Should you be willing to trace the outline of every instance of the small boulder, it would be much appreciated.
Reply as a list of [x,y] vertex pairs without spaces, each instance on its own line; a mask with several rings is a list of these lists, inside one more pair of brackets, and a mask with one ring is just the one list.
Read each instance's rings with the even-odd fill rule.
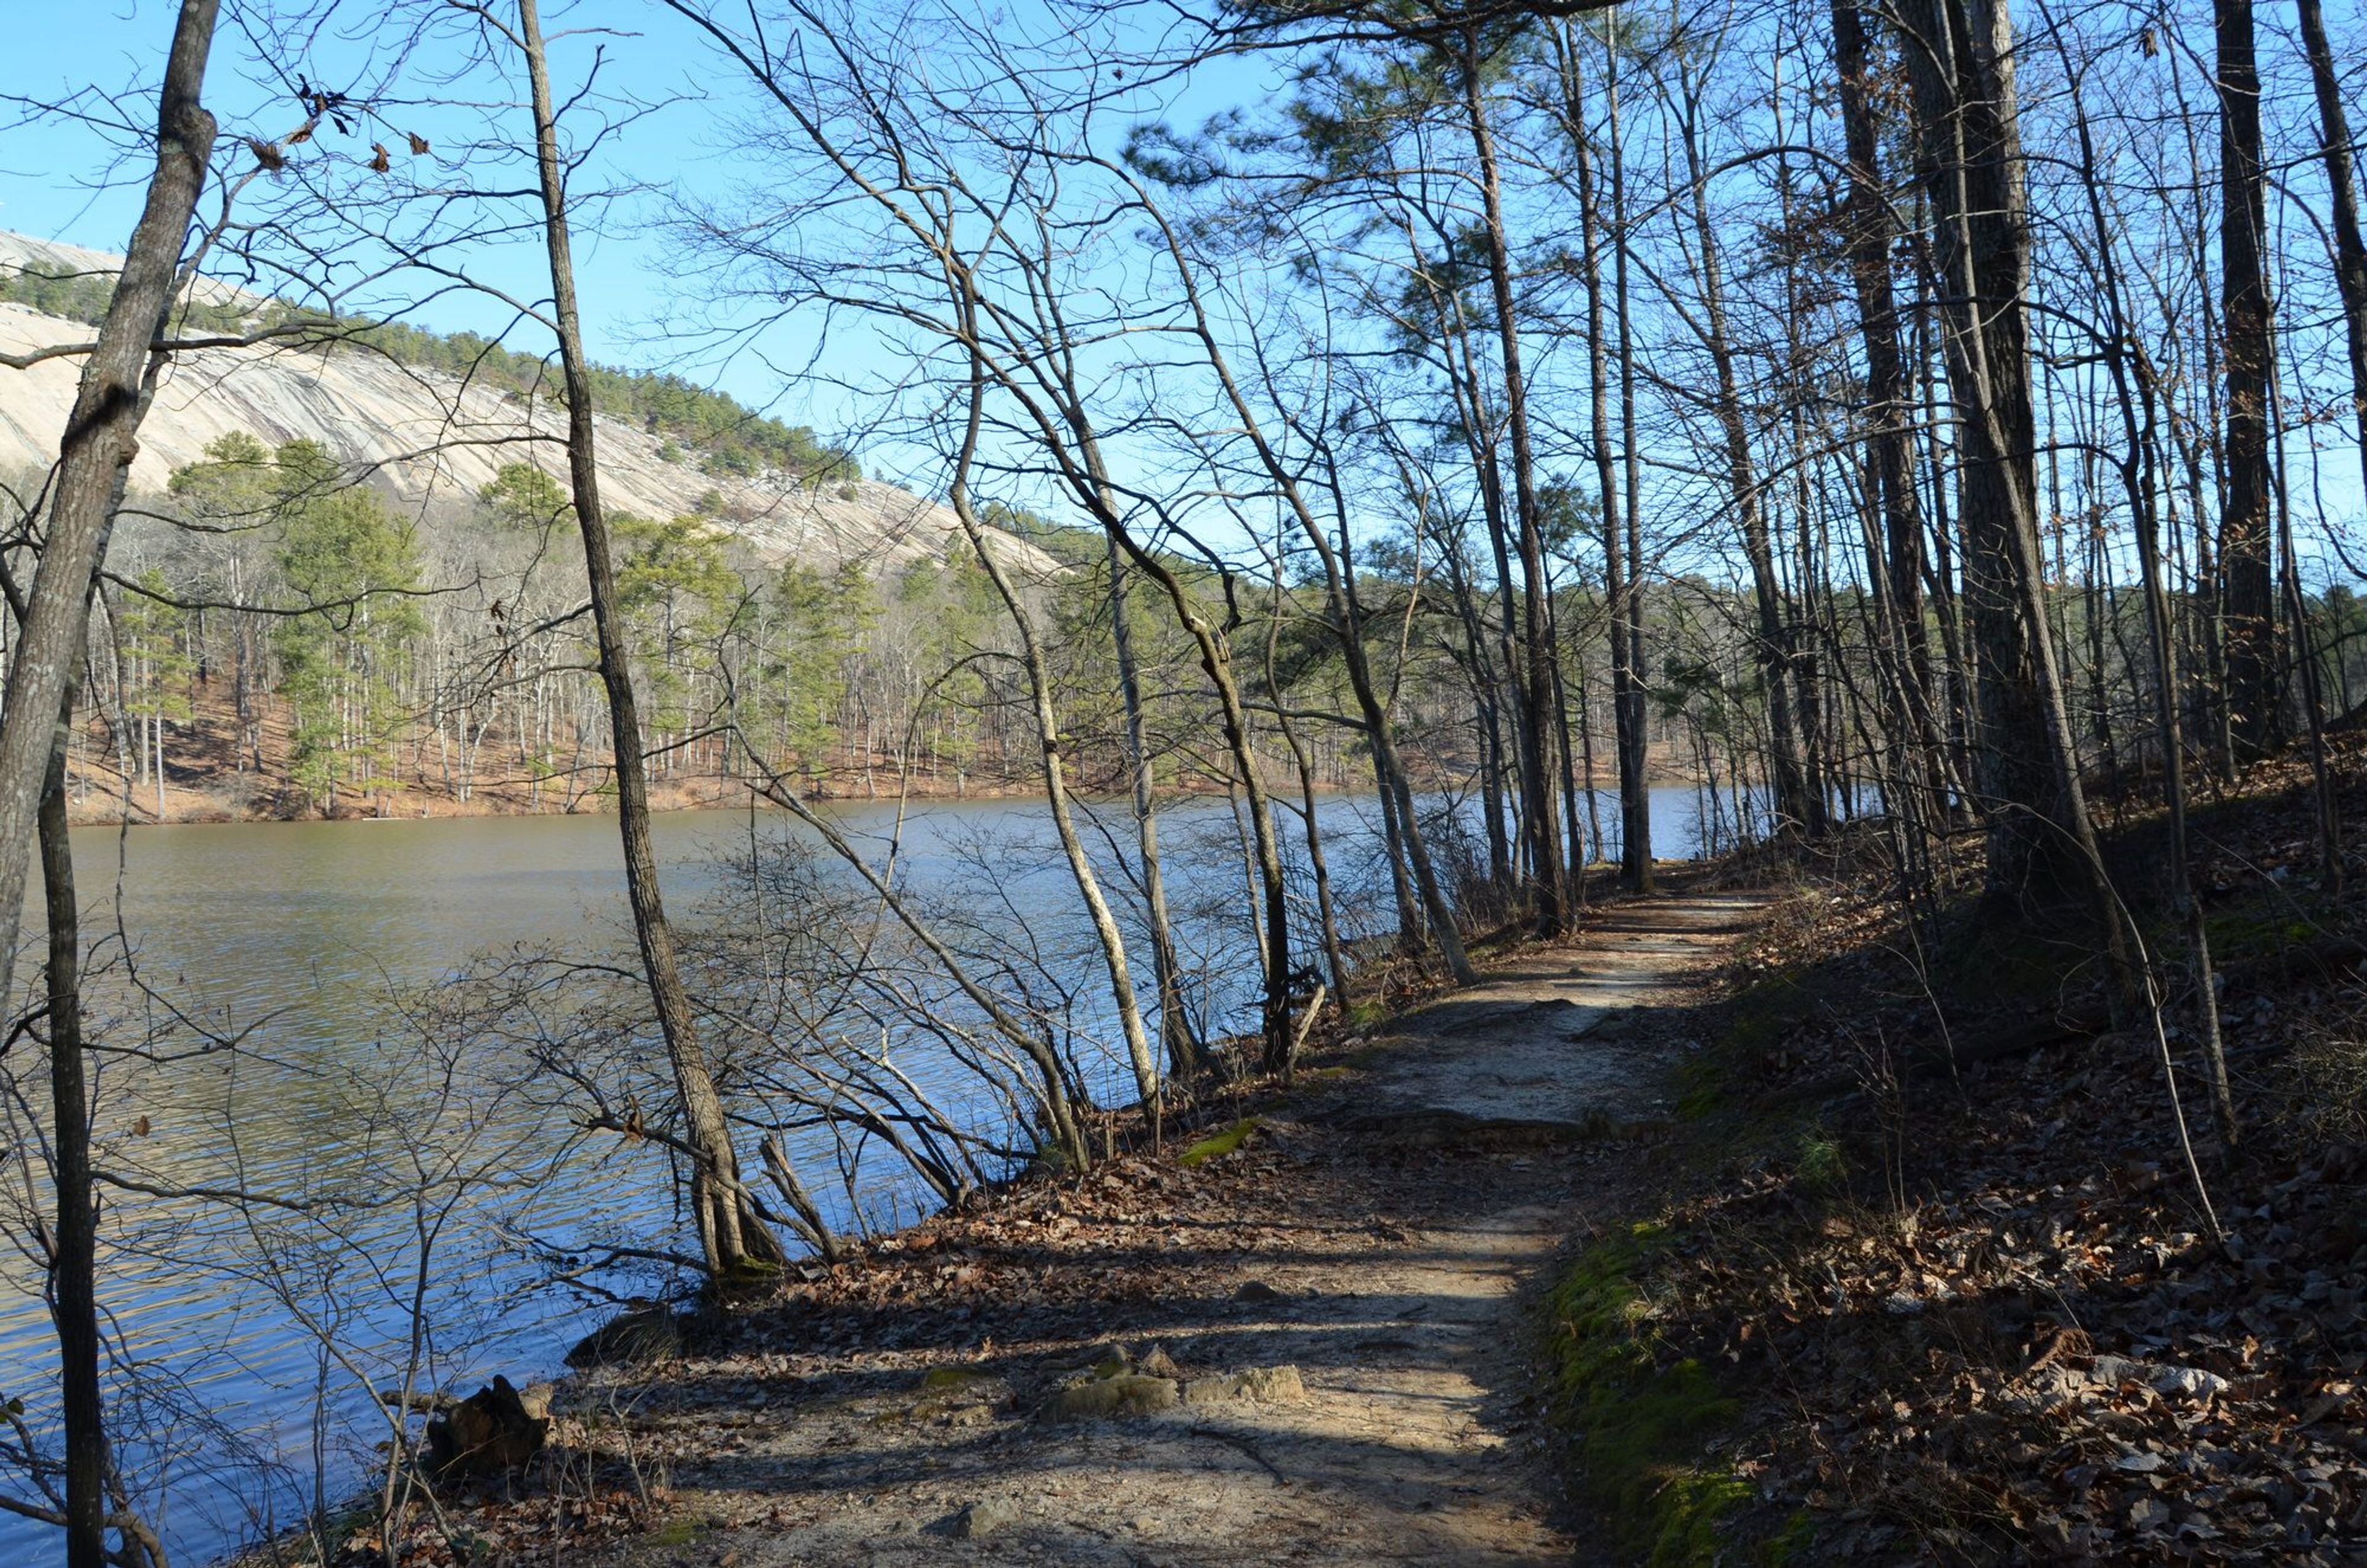
[[1249,1280],[1236,1289],[1233,1299],[1238,1303],[1248,1304],[1268,1304],[1282,1302],[1285,1298],[1283,1293],[1271,1285],[1260,1280]]
[[1258,1403],[1277,1404],[1303,1401],[1308,1395],[1300,1371],[1294,1364],[1274,1367],[1248,1369],[1238,1374],[1236,1380],[1243,1398]]
[[2132,1382],[2146,1386],[2163,1395],[2176,1395],[2204,1401],[2225,1392],[2229,1385],[2225,1378],[2203,1369],[2147,1362],[2112,1355],[2100,1354],[2093,1358],[2089,1375],[2094,1382],[2114,1389]]
[[1009,1529],[1020,1523],[1022,1516],[1016,1505],[1002,1499],[980,1499],[967,1506],[954,1519],[950,1532],[956,1539],[969,1540],[981,1539]]
[[427,1435],[429,1463],[438,1473],[493,1475],[524,1466],[543,1451],[549,1429],[548,1385],[536,1385],[540,1393],[538,1411],[504,1377],[496,1375],[493,1382],[436,1417],[430,1424]]
[[1125,1375],[1136,1370],[1134,1357],[1127,1346],[1115,1342],[1105,1342],[1089,1350],[1082,1364],[1093,1379],[1101,1380]]
[[2151,1383],[2157,1392],[2165,1395],[2175,1394],[2195,1399],[2209,1399],[2225,1392],[2231,1385],[2226,1378],[2203,1369],[2180,1366],[2165,1366],[2158,1369]]
[[1176,1380],[1181,1378],[1180,1369],[1163,1346],[1155,1346],[1141,1358],[1136,1369],[1144,1375]]
[[1128,1373],[1084,1382],[1058,1391],[1045,1408],[1047,1418],[1057,1421],[1110,1419],[1123,1416],[1149,1415],[1174,1408],[1181,1399],[1179,1385],[1172,1379]]
[[1225,1376],[1195,1379],[1184,1385],[1181,1394],[1185,1404],[1198,1405],[1237,1403],[1276,1404],[1297,1403],[1308,1397],[1301,1373],[1294,1364],[1267,1368],[1252,1368]]

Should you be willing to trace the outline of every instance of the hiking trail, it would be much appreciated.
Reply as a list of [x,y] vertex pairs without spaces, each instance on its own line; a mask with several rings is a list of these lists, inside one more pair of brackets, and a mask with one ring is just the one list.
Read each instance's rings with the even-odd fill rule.
[[[1627,1175],[1629,1145],[1669,1116],[1668,1021],[1701,1000],[1701,978],[1752,924],[1764,899],[1750,894],[1684,893],[1606,906],[1569,942],[1519,952],[1468,987],[1399,1017],[1339,1066],[1320,1066],[1230,1151],[1178,1176],[1206,1179],[1180,1195],[1161,1169],[1081,1183],[1089,1200],[995,1224],[967,1215],[938,1222],[923,1278],[958,1280],[966,1267],[1039,1281],[1017,1300],[894,1306],[784,1319],[637,1388],[629,1371],[595,1373],[572,1393],[577,1411],[604,1400],[660,1433],[679,1522],[601,1553],[619,1568],[962,1562],[1070,1564],[1565,1564],[1582,1552],[1558,1521],[1537,1419],[1524,1289]],[[1053,1304],[1071,1283],[1098,1295],[1081,1306]]]

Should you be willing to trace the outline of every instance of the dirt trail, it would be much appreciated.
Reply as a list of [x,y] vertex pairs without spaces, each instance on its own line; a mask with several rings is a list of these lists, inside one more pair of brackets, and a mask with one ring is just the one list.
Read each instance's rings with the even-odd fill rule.
[[[1557,1529],[1534,1422],[1520,1291],[1618,1174],[1623,1136],[1664,1117],[1665,1060],[1628,1040],[1632,1010],[1692,1002],[1688,977],[1714,963],[1756,915],[1757,898],[1689,894],[1616,908],[1574,943],[1525,954],[1410,1016],[1264,1118],[1242,1151],[1206,1162],[1207,1182],[1179,1197],[1158,1172],[1047,1226],[1085,1238],[1061,1267],[1108,1271],[1104,1297],[1066,1312],[986,1298],[965,1309],[884,1308],[859,1324],[809,1314],[636,1393],[620,1382],[579,1396],[633,1400],[636,1424],[674,1434],[671,1483],[689,1525],[610,1554],[620,1564],[731,1563],[737,1568],[934,1561],[1112,1564],[1569,1562],[1580,1548]],[[1147,1363],[1098,1394],[1071,1392],[1104,1341]],[[1181,1385],[1182,1402],[1104,1419],[1049,1420],[1065,1400],[1163,1405]],[[865,1348],[839,1354],[787,1354],[839,1332]],[[948,1244],[948,1258],[994,1261],[985,1243]],[[1262,1368],[1265,1381],[1244,1397],[1240,1374]]]

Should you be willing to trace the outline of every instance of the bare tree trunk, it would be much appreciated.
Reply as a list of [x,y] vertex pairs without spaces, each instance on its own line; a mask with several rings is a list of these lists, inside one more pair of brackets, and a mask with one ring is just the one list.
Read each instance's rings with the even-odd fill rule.
[[1480,61],[1475,34],[1465,33],[1460,65],[1468,127],[1479,164],[1489,270],[1501,355],[1516,502],[1516,539],[1522,570],[1523,716],[1521,744],[1523,827],[1529,860],[1531,900],[1537,935],[1551,938],[1564,930],[1565,887],[1553,760],[1555,667],[1540,501],[1535,479],[1517,307],[1513,290],[1495,146],[1481,88]]
[[1583,91],[1577,75],[1579,56],[1575,47],[1565,47],[1565,95],[1580,205],[1583,279],[1587,299],[1591,428],[1598,486],[1603,547],[1609,652],[1612,667],[1613,747],[1620,795],[1622,879],[1633,892],[1647,889],[1650,874],[1648,839],[1639,844],[1635,830],[1641,780],[1642,736],[1637,732],[1642,705],[1632,700],[1639,684],[1637,660],[1640,652],[1631,636],[1629,576],[1618,468],[1612,443],[1605,294],[1601,258],[1603,220],[1598,202]]
[[1075,828],[1050,678],[1032,617],[1003,568],[989,548],[970,500],[968,478],[979,446],[986,387],[984,366],[974,359],[963,439],[952,470],[949,502],[983,569],[1004,604],[1019,637],[1040,749],[1042,775],[1048,806],[1082,900],[1086,906],[1104,962],[1114,1004],[1142,1104],[1156,1111],[1161,1092],[1160,1070],[1142,1021],[1121,933]]
[[1866,412],[1877,497],[1884,525],[1890,619],[1905,699],[1898,742],[1920,758],[1912,773],[1919,787],[1932,788],[1948,770],[1924,626],[1923,520],[1915,481],[1912,421],[1889,255],[1897,226],[1884,195],[1879,162],[1879,136],[1870,91],[1868,41],[1862,15],[1854,0],[1832,0],[1840,106],[1849,155],[1848,244],[1867,370]]
[[[1603,844],[1599,798],[1595,785],[1596,763],[1583,638],[1572,640],[1577,661],[1578,711],[1579,741],[1582,761],[1587,827],[1594,858],[1602,855]],[[1576,861],[1581,871],[1591,863],[1588,855],[1582,852]],[[1583,897],[1582,883],[1579,893]]]
[[2282,728],[2271,560],[2271,483],[2269,420],[2273,349],[2272,304],[2264,265],[2265,211],[2259,83],[2251,0],[2214,0],[2221,127],[2222,326],[2225,333],[2227,395],[2225,412],[2226,486],[2220,527],[2219,555],[2223,580],[2228,721],[2238,753],[2258,757],[2272,743]]
[[[1246,798],[1251,819],[1250,844],[1263,918],[1259,942],[1265,970],[1261,1038],[1268,1065],[1278,1072],[1294,1045],[1290,1021],[1288,918],[1282,857],[1271,820],[1265,786],[1258,774],[1246,705],[1242,700],[1225,637],[1208,622],[1178,576],[1125,530],[1124,522],[1105,506],[1096,517],[1139,567],[1166,591],[1179,620],[1198,649],[1202,669],[1218,696],[1222,726],[1238,787]],[[1088,443],[1089,460],[1100,487],[1098,451]]]
[[1623,697],[1625,722],[1619,731],[1623,877],[1632,892],[1649,894],[1654,885],[1648,773],[1648,693],[1646,675],[1639,472],[1629,278],[1629,238],[1616,34],[1606,41],[1606,77],[1614,255],[1614,287],[1618,347],[1625,502],[1625,589],[1613,613],[1623,621],[1627,675]]
[[1585,908],[1586,838],[1580,810],[1580,786],[1576,774],[1578,757],[1570,719],[1570,709],[1557,614],[1554,700],[1563,819],[1560,829],[1564,835],[1569,905],[1572,915]]
[[695,1164],[691,1194],[709,1274],[720,1282],[750,1268],[784,1261],[778,1243],[757,1215],[743,1186],[730,1128],[699,1036],[662,897],[653,847],[642,736],[598,481],[593,394],[580,332],[562,160],[537,0],[518,0],[521,45],[530,76],[538,171],[558,342],[568,400],[570,470],[574,506],[583,546],[602,679],[608,701],[619,824],[629,895],[651,996],[668,1051]]
[[1829,829],[1822,789],[1813,788],[1803,767],[1791,694],[1792,650],[1737,377],[1726,314],[1721,262],[1712,222],[1699,135],[1700,107],[1693,77],[1681,60],[1678,108],[1688,179],[1703,306],[1702,336],[1716,378],[1715,414],[1724,439],[1728,490],[1751,575],[1757,634],[1752,645],[1768,706],[1769,749],[1778,833],[1822,836]]
[[[60,1351],[68,1568],[102,1568],[106,1562],[108,1442],[100,1382],[101,1347],[96,1289],[96,1210],[91,1179],[89,1110],[80,987],[78,907],[64,796],[64,746],[61,730],[40,805],[38,825],[48,930],[47,1002],[53,1121],[56,1230],[49,1260],[52,1317]],[[60,711],[70,714],[76,683],[70,681]]]
[[2326,32],[2320,0],[2296,0],[2298,18],[2319,113],[2327,181],[2330,188],[2337,280],[2345,312],[2346,344],[2351,378],[2354,422],[2361,452],[2362,470],[2367,472],[2367,239],[2362,239],[2354,156],[2339,79]]
[[1459,986],[1476,984],[1477,972],[1470,964],[1453,909],[1439,881],[1415,809],[1410,783],[1394,739],[1392,701],[1384,701],[1364,639],[1365,617],[1356,585],[1356,566],[1342,489],[1335,470],[1331,484],[1339,536],[1336,547],[1304,504],[1294,506],[1304,533],[1323,566],[1331,628],[1338,640],[1381,788],[1387,798],[1426,922],[1450,974]]
[[2285,611],[2289,618],[2312,772],[2318,832],[2321,879],[2328,891],[2339,896],[2346,879],[2339,807],[2327,744],[2319,659],[2311,633],[2293,536],[2289,490],[2284,462],[2282,410],[2277,378],[2272,367],[2271,387],[2272,426],[2277,456],[2274,475],[2277,531]]
[[2156,407],[2149,366],[2129,325],[2112,232],[2101,195],[2097,155],[2077,75],[2067,72],[2073,81],[2072,99],[2090,220],[2107,314],[2102,353],[2121,414],[2125,452],[2121,468],[2134,522],[2154,689],[2154,714],[2169,832],[2169,878],[2172,909],[2183,925],[2192,967],[2194,1003],[2223,1142],[2232,1149],[2239,1135],[2225,1059],[2206,921],[2191,888],[2185,749],[2179,698],[2177,638],[2164,575],[2159,495],[2154,463]]
[[207,169],[215,134],[215,119],[201,105],[201,92],[218,12],[218,0],[181,0],[160,96],[155,170],[96,346],[86,361],[53,477],[46,539],[7,679],[5,712],[0,712],[0,998],[9,995],[41,794],[58,739],[62,698],[85,651],[91,579],[104,554],[121,483],[135,456],[137,433],[153,392],[146,376],[174,295],[183,242]]
[[1124,739],[1159,999],[1160,1030],[1172,1074],[1190,1074],[1206,1066],[1206,1049],[1193,1031],[1183,996],[1180,962],[1174,942],[1161,858],[1153,773],[1147,744],[1139,674],[1135,656],[1126,581],[1126,560],[1114,540],[1105,536],[1113,637],[1124,716]]
[[1318,789],[1310,752],[1293,722],[1277,675],[1277,652],[1285,590],[1281,570],[1282,553],[1278,547],[1274,555],[1274,604],[1265,648],[1265,676],[1268,694],[1274,705],[1277,727],[1291,753],[1299,782],[1304,833],[1316,893],[1320,931],[1334,1003],[1343,1014],[1349,1004],[1348,970],[1340,939],[1331,886],[1317,815]]
[[2035,434],[2030,387],[2027,318],[2029,228],[2012,63],[2012,31],[2003,0],[1916,0],[1904,16],[1906,51],[1924,141],[1923,163],[1940,236],[1936,257],[1943,344],[1959,417],[1967,631],[1978,661],[1980,729],[1976,782],[1990,817],[1990,891],[1997,897],[2017,897],[2034,868],[2053,865],[2088,893],[2108,956],[2116,1006],[2135,993],[2125,928],[2093,832],[2045,612],[2036,526]]
[[1379,806],[1385,853],[1389,864],[1392,891],[1398,916],[1398,930],[1394,949],[1400,956],[1417,956],[1423,947],[1426,926],[1405,869],[1405,843],[1399,827],[1395,794],[1386,778],[1376,778],[1376,797]]

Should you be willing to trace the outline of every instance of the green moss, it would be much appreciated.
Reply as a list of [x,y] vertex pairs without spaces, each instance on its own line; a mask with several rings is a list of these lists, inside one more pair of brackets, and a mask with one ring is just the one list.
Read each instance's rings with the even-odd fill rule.
[[734,1261],[727,1275],[719,1283],[726,1293],[736,1295],[767,1291],[776,1285],[783,1273],[780,1264],[763,1258],[743,1257]]
[[1237,1151],[1259,1127],[1258,1118],[1251,1117],[1241,1120],[1229,1128],[1191,1145],[1179,1156],[1180,1163],[1186,1168],[1196,1167],[1207,1161]]
[[1750,1495],[1749,1483],[1729,1472],[1686,1470],[1669,1481],[1653,1502],[1659,1523],[1648,1561],[1652,1568],[1684,1568],[1718,1562],[1722,1542],[1720,1526],[1727,1517]]
[[1377,997],[1366,997],[1352,1002],[1347,1014],[1347,1028],[1352,1032],[1362,1032],[1372,1028],[1389,1016],[1391,1010],[1384,1000]]
[[694,1517],[679,1517],[658,1526],[650,1532],[648,1539],[651,1544],[661,1547],[674,1547],[686,1545],[699,1537],[707,1528],[701,1520]]
[[1816,1532],[1812,1517],[1805,1507],[1793,1512],[1779,1530],[1761,1544],[1757,1556],[1763,1568],[1788,1568],[1789,1564],[1805,1559],[1814,1546]]
[[1827,1194],[1837,1192],[1846,1184],[1849,1166],[1841,1145],[1819,1126],[1804,1131],[1800,1138],[1795,1168],[1798,1179],[1811,1191]]
[[2215,963],[2221,963],[2272,955],[2292,945],[2307,942],[2320,934],[2308,920],[2296,918],[2291,902],[2280,899],[2214,910],[2206,916],[2204,925]]
[[953,1366],[931,1368],[924,1374],[920,1384],[923,1393],[941,1393],[958,1392],[991,1380],[992,1374],[979,1369]]
[[1700,1463],[1704,1441],[1732,1418],[1736,1404],[1719,1392],[1706,1369],[1690,1358],[1663,1365],[1642,1280],[1670,1239],[1662,1227],[1640,1224],[1630,1233],[1598,1244],[1580,1256],[1548,1297],[1557,1413],[1577,1441],[1587,1489],[1629,1551],[1658,1568],[1688,1568],[1717,1560],[1722,1522],[1749,1495],[1748,1485],[1727,1471]]
[[1722,1065],[1704,1053],[1693,1056],[1680,1064],[1674,1073],[1678,1091],[1676,1109],[1680,1121],[1697,1122],[1707,1119],[1722,1104],[1724,1082],[1727,1075]]
[[1936,994],[1987,1007],[2054,998],[2071,972],[2094,960],[2094,945],[2084,923],[2066,927],[2056,916],[2026,920],[1978,919],[1956,927],[1931,961],[1930,980]]

